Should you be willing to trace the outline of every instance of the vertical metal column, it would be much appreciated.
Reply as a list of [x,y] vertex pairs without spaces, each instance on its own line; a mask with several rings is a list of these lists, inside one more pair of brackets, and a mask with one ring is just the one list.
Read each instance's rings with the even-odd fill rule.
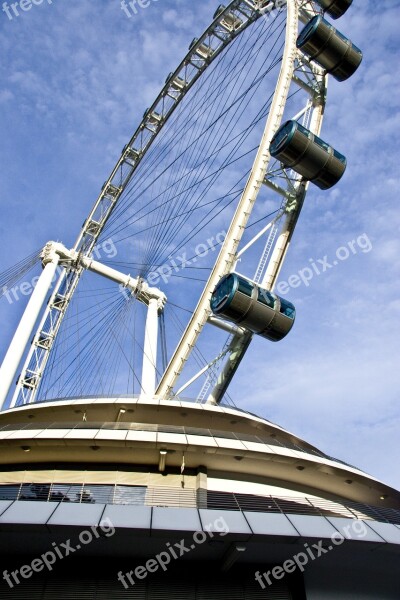
[[47,263],[42,273],[34,290],[9,347],[0,369],[0,401],[1,409],[3,409],[10,389],[12,384],[16,379],[17,371],[34,328],[36,322],[47,296],[60,259],[61,258],[55,253],[50,262]]
[[158,333],[158,315],[159,303],[156,298],[151,298],[149,302],[145,328],[144,351],[143,357],[142,380],[142,396],[149,397],[154,397],[156,386],[156,369],[157,355]]

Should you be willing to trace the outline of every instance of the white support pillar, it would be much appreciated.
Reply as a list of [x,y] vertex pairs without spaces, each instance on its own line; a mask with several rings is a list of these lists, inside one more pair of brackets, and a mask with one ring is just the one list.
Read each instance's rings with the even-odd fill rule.
[[39,315],[48,293],[60,259],[58,255],[54,254],[51,261],[47,263],[37,283],[7,352],[0,369],[0,401],[1,409],[3,409],[11,386],[15,380],[19,366]]
[[159,301],[155,298],[151,298],[149,301],[145,329],[144,349],[142,375],[142,396],[154,398],[156,386],[156,369],[157,355],[158,333],[158,319]]

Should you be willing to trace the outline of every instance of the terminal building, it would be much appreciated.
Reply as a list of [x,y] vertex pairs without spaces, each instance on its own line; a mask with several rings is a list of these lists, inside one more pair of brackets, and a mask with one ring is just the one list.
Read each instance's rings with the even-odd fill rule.
[[127,598],[155,600],[163,598],[218,599],[361,599],[398,600],[400,593],[398,570],[400,555],[400,493],[352,466],[331,457],[277,425],[242,410],[187,401],[164,401],[133,398],[83,398],[34,404],[2,412],[0,416],[0,544],[2,560],[1,598],[8,599],[90,599]]

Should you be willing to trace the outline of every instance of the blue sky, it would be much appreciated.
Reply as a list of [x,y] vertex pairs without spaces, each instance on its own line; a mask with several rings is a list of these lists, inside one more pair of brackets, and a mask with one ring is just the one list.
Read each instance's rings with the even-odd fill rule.
[[[397,0],[355,0],[352,9],[337,24],[365,52],[363,65],[354,77],[342,85],[331,79],[323,137],[347,155],[349,167],[340,185],[325,193],[312,186],[280,280],[285,281],[319,259],[334,259],[338,249],[362,239],[348,259],[287,293],[299,311],[295,328],[283,343],[271,345],[256,338],[242,365],[230,394],[237,404],[281,424],[330,454],[354,464],[390,484],[400,487],[400,474],[396,460],[400,452],[399,355],[399,318],[400,314],[398,174],[399,82],[396,78],[399,58],[398,27],[400,4]],[[0,272],[55,238],[71,246],[101,186],[146,109],[152,103],[167,76],[185,55],[190,41],[208,25],[218,3],[214,1],[158,0],[128,19],[117,0],[46,0],[11,20],[0,12],[0,49],[3,59],[0,66],[1,177]],[[10,305],[3,297],[0,304],[1,350],[4,354],[25,300]],[[188,283],[187,294],[194,298],[200,287]]]

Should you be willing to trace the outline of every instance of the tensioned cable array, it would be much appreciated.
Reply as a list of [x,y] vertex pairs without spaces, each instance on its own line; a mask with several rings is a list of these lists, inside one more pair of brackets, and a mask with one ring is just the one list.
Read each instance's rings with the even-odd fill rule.
[[[257,147],[258,137],[253,146],[247,146],[245,152],[239,153],[244,143],[267,113],[272,94],[245,127],[241,127],[241,118],[250,105],[263,80],[280,61],[282,46],[283,19],[275,19],[270,22],[260,21],[249,34],[246,45],[245,35],[238,38],[230,52],[226,52],[217,66],[194,96],[200,106],[194,114],[191,102],[183,103],[170,128],[165,126],[159,144],[155,143],[106,227],[103,236],[111,237],[117,242],[122,241],[121,230],[131,227],[130,238],[142,233],[144,229],[153,230],[151,236],[145,236],[144,249],[140,248],[144,264],[150,265],[159,263],[171,252],[176,252],[199,232],[199,227],[186,233],[179,245],[171,248],[171,242],[178,233],[181,237],[185,231],[184,226],[196,210],[210,206],[210,200],[202,205],[202,200],[226,170],[247,155],[252,155]],[[211,210],[205,211],[202,219],[198,216],[198,220],[206,225],[226,207],[226,194],[236,189],[240,196],[247,175],[242,173],[240,179],[219,197],[211,200]],[[274,33],[276,37],[268,51],[269,62],[257,60],[267,41]],[[161,162],[170,156],[174,146],[177,147],[174,158],[164,167]],[[183,124],[180,128],[180,144],[176,140],[177,123],[182,120]],[[138,223],[147,225],[136,232],[134,226]],[[136,210],[133,217],[126,213],[135,206]],[[159,192],[154,191],[157,183],[164,188]],[[210,81],[214,86],[210,91],[205,85]],[[235,59],[235,68],[229,70]],[[141,206],[139,200],[146,199]],[[231,60],[226,59],[233,53]],[[228,78],[224,73],[227,68]],[[229,102],[224,102],[226,95]],[[205,88],[203,96],[200,92]],[[174,183],[170,183],[173,175]],[[122,217],[122,223],[117,220]]]
[[39,261],[41,250],[38,250],[7,269],[0,274],[0,298],[5,295],[14,286],[34,267],[39,264]]

